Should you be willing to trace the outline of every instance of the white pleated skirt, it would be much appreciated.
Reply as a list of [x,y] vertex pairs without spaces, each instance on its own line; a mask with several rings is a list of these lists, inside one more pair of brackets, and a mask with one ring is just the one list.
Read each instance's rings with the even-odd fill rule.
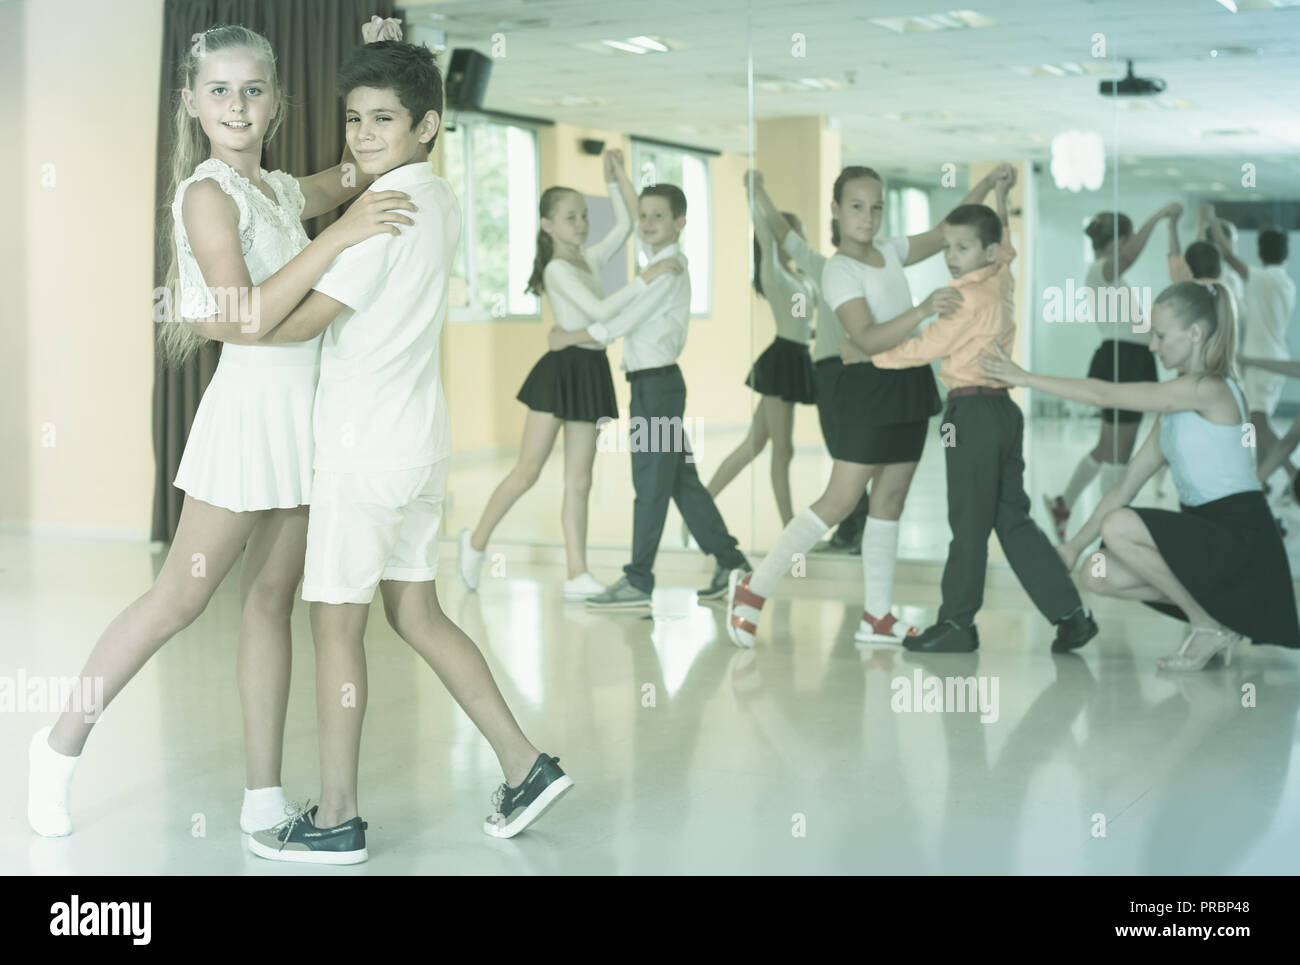
[[313,470],[313,404],[319,374],[320,336],[310,342],[271,346],[224,345],[218,366],[197,410],[174,483],[191,497],[235,512],[297,507],[309,503]]

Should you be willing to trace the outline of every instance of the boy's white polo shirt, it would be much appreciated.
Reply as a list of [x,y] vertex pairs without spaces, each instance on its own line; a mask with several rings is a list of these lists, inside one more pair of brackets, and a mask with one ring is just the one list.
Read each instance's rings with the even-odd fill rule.
[[379,177],[369,191],[399,190],[409,194],[418,211],[410,213],[415,225],[402,225],[398,235],[381,234],[343,250],[313,288],[347,306],[327,328],[322,342],[320,376],[314,404],[315,469],[334,472],[385,472],[427,466],[451,455],[450,425],[439,374],[439,336],[446,316],[449,279],[461,228],[461,208],[448,182],[434,174],[428,162],[401,166]]

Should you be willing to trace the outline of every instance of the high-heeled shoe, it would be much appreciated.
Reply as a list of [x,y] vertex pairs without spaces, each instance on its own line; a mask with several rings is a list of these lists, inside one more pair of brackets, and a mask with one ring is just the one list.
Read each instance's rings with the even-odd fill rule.
[[[1192,626],[1187,636],[1176,654],[1158,659],[1157,664],[1162,669],[1180,672],[1193,672],[1201,670],[1217,654],[1223,653],[1225,666],[1230,666],[1233,650],[1242,637],[1232,631]],[[1187,656],[1187,651],[1192,641],[1198,634],[1213,634],[1218,638],[1208,651],[1196,657]]]

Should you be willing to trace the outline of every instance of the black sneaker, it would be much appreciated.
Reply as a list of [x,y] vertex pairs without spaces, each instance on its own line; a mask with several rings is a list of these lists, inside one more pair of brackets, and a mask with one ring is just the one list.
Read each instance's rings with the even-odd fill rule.
[[559,758],[554,758],[541,754],[522,784],[514,789],[503,783],[493,795],[494,813],[486,819],[483,828],[486,834],[499,838],[510,838],[520,833],[536,820],[556,801],[573,786],[573,782],[558,765]]
[[739,569],[742,574],[752,573],[752,567],[746,563],[739,567],[725,567],[720,565],[716,568],[710,584],[707,588],[697,591],[697,600],[718,600],[726,597],[729,589],[729,576],[733,569]]
[[316,828],[315,821],[317,805],[307,810],[299,807],[290,817],[275,828],[256,832],[249,837],[249,849],[253,854],[271,860],[340,865],[361,863],[369,859],[364,835],[368,824],[357,817],[332,828]]
[[1051,648],[1052,652],[1059,653],[1069,652],[1082,646],[1092,639],[1098,632],[1098,627],[1089,610],[1085,606],[1081,606],[1057,623],[1057,633]]
[[830,548],[837,552],[843,552],[853,555],[861,555],[861,547],[862,531],[846,532],[841,529],[836,531],[829,541]]
[[934,625],[916,636],[903,638],[903,645],[908,651],[929,653],[950,652],[971,652],[977,650],[979,645],[978,633],[974,624],[967,628],[961,628],[951,621],[945,621]]

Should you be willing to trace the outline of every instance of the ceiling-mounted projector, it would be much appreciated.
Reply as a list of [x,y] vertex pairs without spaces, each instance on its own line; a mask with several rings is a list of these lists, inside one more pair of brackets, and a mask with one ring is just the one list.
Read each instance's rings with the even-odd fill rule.
[[1104,80],[1100,82],[1100,95],[1105,96],[1146,96],[1158,94],[1164,91],[1166,87],[1165,81],[1160,79],[1137,77],[1133,72],[1133,60],[1128,60],[1127,65],[1128,72],[1126,76],[1118,81],[1112,80]]

